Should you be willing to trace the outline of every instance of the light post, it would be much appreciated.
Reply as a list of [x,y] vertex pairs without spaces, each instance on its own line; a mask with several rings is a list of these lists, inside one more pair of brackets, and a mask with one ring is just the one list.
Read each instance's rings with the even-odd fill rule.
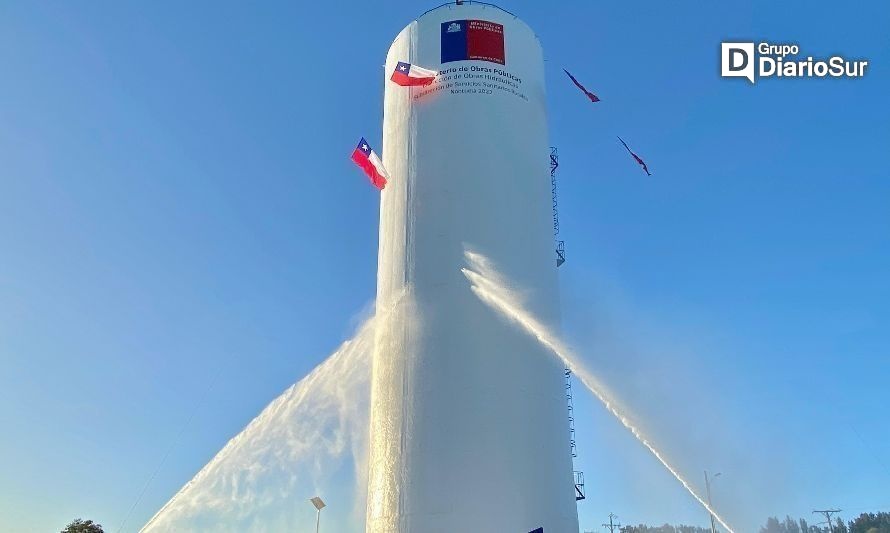
[[309,501],[313,504],[317,511],[316,526],[316,533],[319,533],[320,513],[321,509],[325,507],[326,505],[320,497],[317,496],[310,499]]
[[714,515],[711,511],[713,507],[711,497],[710,485],[710,481],[717,477],[721,475],[720,471],[709,478],[708,473],[706,470],[704,472],[706,484],[708,503],[709,508],[709,513],[711,528],[711,533],[716,533],[716,527]]

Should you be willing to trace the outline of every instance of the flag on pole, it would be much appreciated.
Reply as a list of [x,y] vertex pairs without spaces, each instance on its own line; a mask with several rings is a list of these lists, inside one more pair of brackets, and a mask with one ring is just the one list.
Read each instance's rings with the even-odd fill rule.
[[398,62],[390,80],[401,86],[425,86],[433,83],[438,72],[404,62]]
[[577,88],[579,88],[588,98],[592,102],[599,102],[600,98],[596,95],[585,88],[570,72],[565,69],[563,69],[568,76]]
[[362,138],[353,152],[351,158],[365,173],[369,178],[372,184],[379,189],[382,190],[387,183],[389,176],[380,159],[364,138]]
[[618,139],[629,153],[642,168],[649,177],[651,174],[646,164],[637,154],[633,152],[623,140],[619,136]]

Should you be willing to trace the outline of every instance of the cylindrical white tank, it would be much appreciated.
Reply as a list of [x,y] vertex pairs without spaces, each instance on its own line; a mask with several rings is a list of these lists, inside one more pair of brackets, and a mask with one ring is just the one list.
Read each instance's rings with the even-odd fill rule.
[[[466,249],[481,253],[526,291],[527,307],[544,320],[555,321],[559,312],[551,208],[542,48],[531,28],[511,14],[491,5],[471,4],[441,6],[421,16],[399,34],[387,54],[383,147],[384,163],[392,177],[381,198],[377,313],[382,319],[377,333],[373,371],[367,531],[375,533],[526,533],[542,526],[546,533],[578,532],[562,366],[537,343],[480,302],[461,272]],[[399,60],[442,72],[433,86],[406,88],[387,81]]]

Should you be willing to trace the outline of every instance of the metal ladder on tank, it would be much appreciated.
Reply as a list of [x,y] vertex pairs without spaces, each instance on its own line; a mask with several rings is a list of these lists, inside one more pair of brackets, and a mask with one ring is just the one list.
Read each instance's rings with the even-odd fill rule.
[[556,241],[556,266],[559,267],[566,261],[565,254],[565,245],[564,241],[559,239],[559,227],[558,206],[556,186],[556,171],[559,165],[558,156],[558,152],[556,147],[550,147],[550,169],[551,187],[552,207],[553,225],[554,237]]
[[[553,229],[556,248],[556,266],[558,267],[565,263],[565,242],[559,239],[559,223],[556,184],[556,171],[559,166],[558,151],[556,147],[550,147],[550,170],[552,205]],[[567,405],[570,436],[570,449],[573,462],[577,455],[572,387],[571,375],[572,371],[567,366],[564,371],[565,381],[565,390]],[[583,472],[573,470],[573,476],[576,502],[586,499]]]
[[[565,367],[565,384],[566,398],[568,409],[568,414],[570,437],[570,447],[573,460],[577,457],[577,452],[575,434],[574,412],[571,375],[572,375],[571,369]],[[582,471],[573,471],[575,491],[575,497],[576,501],[585,500],[584,477]]]

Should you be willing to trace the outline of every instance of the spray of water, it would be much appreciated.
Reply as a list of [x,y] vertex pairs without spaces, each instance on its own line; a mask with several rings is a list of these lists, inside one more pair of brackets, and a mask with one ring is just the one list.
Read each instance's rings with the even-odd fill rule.
[[484,302],[507,318],[516,323],[564,362],[582,383],[605,407],[673,476],[689,493],[702,506],[730,533],[735,532],[726,522],[693,488],[680,473],[666,459],[636,425],[616,401],[614,395],[597,379],[588,371],[579,365],[577,357],[567,346],[563,345],[547,327],[525,310],[521,300],[514,291],[509,289],[510,285],[484,256],[467,250],[465,254],[469,267],[461,270],[471,284],[471,289]]
[[[290,531],[298,523],[314,522],[314,517],[303,516],[314,512],[305,500],[317,494],[327,495],[335,490],[349,490],[351,484],[338,480],[355,476],[357,490],[366,477],[366,463],[370,358],[374,337],[374,319],[360,327],[354,337],[345,343],[309,374],[268,405],[249,425],[230,441],[213,459],[143,526],[141,532],[216,531]],[[346,521],[362,522],[364,493],[355,490],[353,516],[337,517],[340,530],[359,527]]]
[[194,531],[211,531],[218,533],[249,531],[292,531],[295,524],[314,522],[314,509],[306,501],[310,496],[336,494],[336,502],[352,502],[351,514],[340,504],[327,500],[336,513],[327,513],[327,528],[340,531],[364,529],[364,521],[368,466],[368,434],[371,362],[376,330],[392,320],[400,320],[410,299],[404,290],[382,306],[378,302],[374,318],[365,321],[353,336],[311,372],[273,401],[160,509],[139,531],[147,533]]

